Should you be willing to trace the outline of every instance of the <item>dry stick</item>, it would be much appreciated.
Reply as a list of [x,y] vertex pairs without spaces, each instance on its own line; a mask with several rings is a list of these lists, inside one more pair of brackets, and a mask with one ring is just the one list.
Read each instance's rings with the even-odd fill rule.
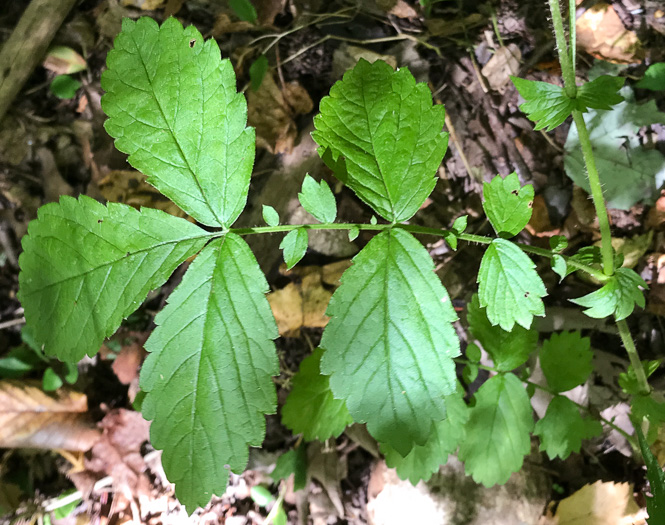
[[53,38],[69,12],[77,0],[32,0],[9,38],[0,51],[0,121],[4,116],[6,112],[36,66],[43,58]]

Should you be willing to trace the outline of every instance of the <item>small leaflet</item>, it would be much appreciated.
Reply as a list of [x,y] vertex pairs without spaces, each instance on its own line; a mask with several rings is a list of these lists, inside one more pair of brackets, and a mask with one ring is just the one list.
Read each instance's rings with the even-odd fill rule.
[[287,266],[287,269],[290,269],[298,263],[305,254],[308,246],[308,233],[306,229],[302,228],[298,228],[288,233],[281,242],[280,247],[283,251],[284,260]]
[[466,230],[468,221],[468,215],[463,215],[457,218],[456,218],[452,226],[452,230],[454,230],[457,234],[461,234],[462,233]]
[[519,108],[526,113],[528,118],[536,123],[535,130],[545,129],[549,131],[561,125],[574,110],[587,112],[589,108],[604,110],[609,110],[614,105],[621,102],[625,99],[618,93],[625,82],[625,78],[603,75],[578,87],[576,98],[571,100],[566,94],[564,88],[546,82],[532,81],[511,76],[513,82],[521,96],[526,100]]
[[358,227],[357,226],[353,226],[353,227],[349,229],[348,236],[350,242],[354,241],[358,236],[360,231]]
[[577,299],[571,299],[571,302],[587,308],[584,312],[587,316],[600,319],[614,314],[616,321],[625,320],[633,311],[636,305],[644,309],[645,301],[642,289],[649,288],[646,283],[634,270],[627,268],[618,268],[613,276],[598,290]]
[[479,290],[479,305],[486,308],[487,316],[492,324],[501,326],[505,331],[511,331],[516,322],[527,329],[531,326],[533,316],[545,316],[545,311],[542,299],[547,293],[541,278],[535,270],[535,264],[520,248],[510,241],[498,237],[492,241],[482,259],[478,276]]
[[562,124],[575,108],[574,101],[567,96],[563,88],[546,82],[532,81],[511,76],[511,80],[525,101],[520,107],[530,120],[536,123],[535,130],[545,129],[550,131]]
[[272,206],[267,205],[263,205],[262,212],[263,218],[267,225],[273,227],[278,226],[280,221],[278,213]]
[[323,180],[318,184],[311,176],[307,174],[303,181],[302,190],[298,195],[299,200],[304,209],[322,223],[333,223],[336,217],[337,211],[335,198],[328,184]]
[[534,189],[532,185],[521,186],[517,173],[513,172],[504,179],[500,176],[494,177],[491,182],[483,184],[483,207],[491,224],[499,236],[509,238],[518,234],[526,225],[531,218],[534,195]]

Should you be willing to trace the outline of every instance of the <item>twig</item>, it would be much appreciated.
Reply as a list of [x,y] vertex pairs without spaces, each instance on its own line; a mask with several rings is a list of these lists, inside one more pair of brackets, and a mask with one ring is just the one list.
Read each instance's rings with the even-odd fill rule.
[[26,322],[25,317],[20,318],[7,321],[0,323],[0,330],[2,330],[15,326],[23,324]]

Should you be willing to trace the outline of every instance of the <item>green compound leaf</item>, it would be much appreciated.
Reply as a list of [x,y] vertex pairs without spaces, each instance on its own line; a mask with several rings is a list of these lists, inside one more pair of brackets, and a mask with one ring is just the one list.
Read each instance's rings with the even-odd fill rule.
[[385,219],[391,222],[406,221],[415,214],[433,189],[436,181],[435,175],[447,148],[448,134],[442,132],[445,113],[443,106],[432,104],[432,94],[425,83],[417,83],[406,67],[396,71],[383,61],[370,63],[363,59],[331,88],[330,94],[321,101],[319,114],[314,119],[315,129],[311,136],[320,146],[319,151],[322,157],[340,179]]
[[305,210],[316,218],[320,223],[332,223],[335,221],[337,210],[335,198],[327,183],[323,180],[318,184],[311,176],[307,174],[304,179],[302,187],[302,192],[298,194],[299,201]]
[[511,80],[525,101],[520,107],[530,120],[536,123],[535,130],[545,129],[550,131],[562,124],[575,108],[575,103],[565,93],[563,88],[546,82],[532,81],[511,76]]
[[540,353],[540,364],[547,381],[549,387],[556,392],[565,392],[585,383],[593,370],[592,361],[593,357],[589,337],[582,337],[580,332],[563,332],[558,334],[552,334],[550,338],[544,341]]
[[126,205],[110,203],[107,207],[86,196],[76,199],[64,195],[58,203],[47,204],[39,209],[37,220],[31,222],[22,243],[24,252],[20,255],[19,297],[34,339],[47,355],[55,356],[64,361],[78,362],[84,355],[95,355],[104,339],[115,332],[124,318],[135,311],[150,291],[162,285],[182,262],[200,250],[209,238],[209,234],[186,220],[174,217],[158,210],[143,208],[140,212]]
[[150,353],[142,368],[140,386],[146,394],[142,407],[144,417],[152,422],[150,431],[153,447],[163,450],[162,463],[169,480],[175,484],[177,497],[190,513],[197,507],[205,507],[213,494],[221,495],[227,486],[229,470],[241,474],[249,458],[247,446],[260,446],[265,434],[265,413],[275,413],[276,393],[271,377],[280,373],[273,340],[279,334],[265,295],[268,289],[267,282],[247,244],[237,235],[229,234],[209,244],[189,267],[181,283],[170,296],[168,304],[155,318],[157,327],[144,346]]
[[534,427],[531,405],[526,391],[519,380],[513,373],[495,375],[483,384],[476,394],[476,404],[470,411],[470,417],[466,427],[466,437],[460,446],[459,457],[465,464],[465,470],[478,483],[488,486],[505,483],[513,472],[517,471],[522,467],[524,456],[530,452],[530,433]]
[[625,78],[615,76],[603,75],[596,78],[592,81],[584,84],[577,89],[576,104],[576,108],[585,113],[589,108],[603,110],[610,110],[615,105],[624,101],[624,97],[619,94],[619,90],[624,86]]
[[108,117],[105,127],[119,150],[128,154],[130,164],[149,177],[147,181],[197,220],[206,225],[228,227],[233,223],[245,206],[254,157],[254,129],[246,127],[247,113],[245,98],[236,92],[235,74],[229,59],[220,60],[220,50],[214,38],[205,42],[199,32],[192,26],[185,28],[174,18],[169,18],[160,28],[154,20],[144,17],[135,22],[124,18],[121,32],[107,58],[108,69],[102,76],[102,86],[107,92],[102,99],[102,106]]
[[563,461],[573,452],[580,452],[582,440],[592,438],[602,433],[602,427],[599,421],[582,418],[578,408],[569,398],[562,396],[555,396],[549,405],[544,417],[535,424],[534,434],[539,436],[541,440],[540,451],[546,451],[551,460],[559,456]]
[[[636,376],[635,370],[630,363],[626,371],[619,374],[618,383],[619,385],[626,394],[633,395],[641,395],[641,389]],[[647,380],[660,366],[663,360],[642,360],[641,363],[644,369]]]
[[498,235],[507,238],[517,235],[526,225],[531,218],[534,190],[532,185],[521,186],[517,173],[513,172],[504,179],[498,175],[489,183],[483,183],[483,207],[490,222]]
[[567,96],[563,88],[546,82],[532,81],[511,76],[513,82],[521,96],[525,99],[525,103],[520,106],[521,110],[526,113],[528,118],[536,123],[535,130],[546,129],[550,131],[563,123],[573,110],[585,112],[590,108],[597,109],[609,109],[625,99],[618,93],[626,79],[613,76],[603,75],[579,87],[577,91],[577,96],[574,100]]
[[305,254],[308,246],[308,233],[306,229],[298,228],[288,233],[281,242],[279,247],[283,250],[284,259],[288,269],[290,269],[298,263]]
[[613,314],[617,320],[622,320],[628,317],[633,311],[636,304],[644,309],[645,299],[641,288],[648,288],[646,282],[633,270],[626,268],[618,268],[616,272],[604,286],[594,292],[577,299],[571,299],[571,302],[587,308],[584,312],[587,316],[594,318],[603,318]]
[[421,446],[415,446],[405,458],[387,444],[381,444],[380,449],[385,457],[388,467],[395,468],[399,478],[403,480],[408,479],[414,486],[421,480],[427,481],[446,462],[449,455],[455,452],[459,444],[464,438],[465,427],[469,416],[469,410],[463,399],[464,391],[459,383],[455,393],[445,397],[447,412],[446,419],[433,424],[432,432],[426,443]]
[[478,275],[479,291],[479,306],[486,308],[488,318],[493,325],[498,325],[506,331],[511,331],[516,322],[525,328],[530,328],[533,316],[545,316],[544,305],[541,298],[547,295],[545,286],[535,270],[535,263],[514,244],[507,240],[499,238],[492,241],[482,259]]
[[511,332],[505,331],[499,326],[493,326],[487,317],[486,311],[479,306],[478,294],[474,294],[471,302],[468,306],[467,320],[471,334],[481,343],[492,359],[496,368],[501,371],[510,371],[524,364],[537,345],[539,336],[537,331],[533,329],[526,329],[521,326],[514,326]]
[[657,459],[651,451],[644,435],[638,425],[635,430],[638,437],[640,447],[647,469],[647,475],[650,485],[652,496],[646,496],[646,503],[649,516],[647,520],[648,525],[660,525],[665,523],[665,473],[661,467]]
[[267,205],[263,205],[262,210],[262,215],[264,220],[268,226],[274,227],[278,225],[280,220],[278,213],[272,206]]
[[353,421],[343,401],[334,398],[329,386],[329,377],[320,374],[320,361],[324,351],[318,347],[313,353],[302,361],[299,371],[293,378],[293,387],[282,409],[282,423],[296,434],[302,433],[305,440],[309,441],[316,440],[323,442],[331,437],[338,437]]
[[367,424],[369,432],[381,443],[387,443],[405,457],[415,445],[423,445],[430,436],[433,422],[439,422],[446,417],[445,396],[455,391],[456,382],[453,358],[460,354],[459,341],[452,324],[457,318],[446,290],[434,273],[434,265],[427,251],[412,235],[400,229],[390,229],[374,237],[354,259],[354,263],[342,276],[341,285],[332,297],[327,312],[332,318],[324,331],[321,346],[325,351],[321,363],[321,373],[330,376],[330,387],[335,397],[344,401],[355,422]]

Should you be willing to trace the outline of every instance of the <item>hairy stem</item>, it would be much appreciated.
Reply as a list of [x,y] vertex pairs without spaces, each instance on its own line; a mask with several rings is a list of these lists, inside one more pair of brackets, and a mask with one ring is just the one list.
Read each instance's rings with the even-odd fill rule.
[[570,98],[576,98],[577,90],[575,79],[575,67],[571,60],[571,56],[568,45],[559,3],[559,0],[548,0],[551,13],[554,31],[564,83],[566,95]]
[[577,129],[584,160],[587,168],[587,172],[592,198],[597,214],[601,236],[601,253],[603,269],[604,273],[609,276],[613,275],[615,270],[613,252],[609,219],[602,191],[602,188],[596,164],[591,141],[589,135],[582,113],[576,109],[572,114]]
[[[287,232],[297,229],[316,230],[350,230],[355,229],[369,231],[381,231],[396,228],[402,229],[411,233],[441,237],[456,236],[460,241],[489,245],[494,238],[484,236],[464,233],[457,233],[450,230],[439,229],[415,225],[401,224],[375,224],[343,223],[321,223],[317,224],[293,225],[287,224],[283,225],[246,228],[231,228],[228,232],[240,235],[248,235]],[[601,282],[606,282],[608,278],[605,274],[590,266],[581,263],[567,256],[562,255],[567,264],[571,267],[589,274]],[[552,259],[554,255],[558,255],[549,250],[519,243],[514,243],[525,252],[547,258]],[[226,231],[212,232],[211,237],[223,236]]]
[[645,370],[640,359],[627,323],[624,319],[616,322],[622,342],[629,357],[630,362],[635,372],[637,382],[641,393],[647,395],[650,393],[651,389],[649,385]]
[[[582,112],[578,110],[572,110],[572,116],[577,130],[585,164],[592,198],[598,219],[601,236],[601,254],[603,273],[607,276],[612,276],[615,272],[613,249],[611,242],[611,232],[609,219],[590,137]],[[570,40],[570,52],[566,41],[560,7],[559,0],[548,0],[552,16],[553,24],[563,76],[566,94],[571,98],[575,98],[577,93],[575,81],[575,54],[576,38],[575,15],[575,0],[569,0]],[[638,383],[642,392],[648,394],[650,390],[645,371],[643,367],[626,321],[622,320],[616,322],[623,343],[635,372]]]

